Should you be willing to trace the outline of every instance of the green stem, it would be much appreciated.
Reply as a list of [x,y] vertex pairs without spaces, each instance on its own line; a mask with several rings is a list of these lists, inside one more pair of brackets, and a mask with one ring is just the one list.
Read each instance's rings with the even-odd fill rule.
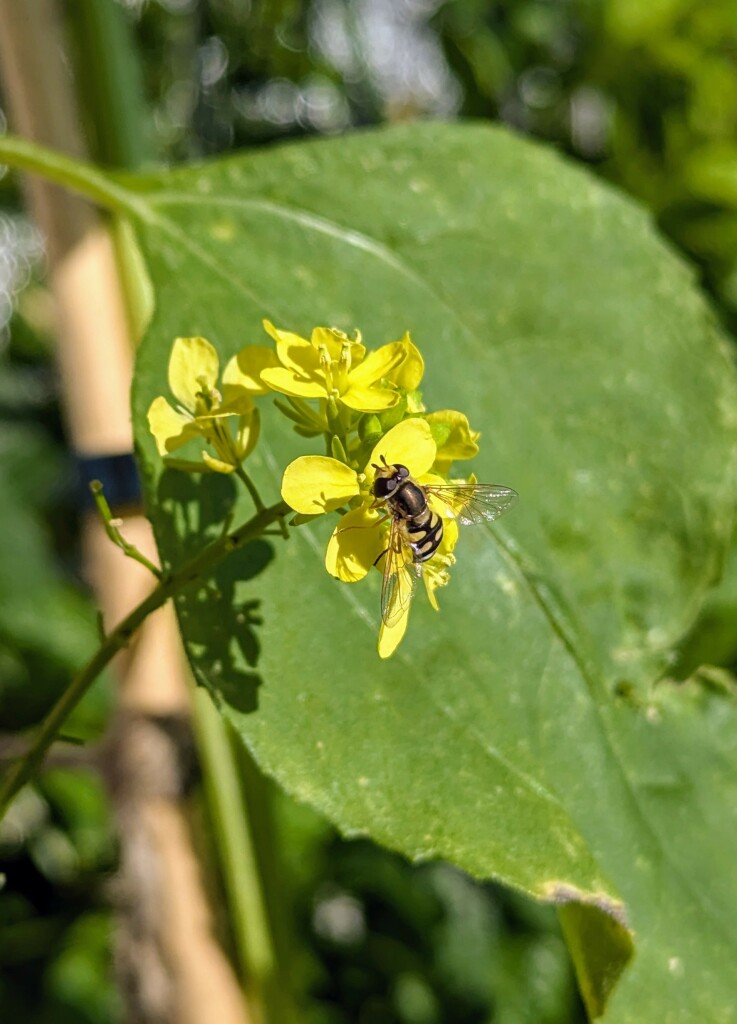
[[228,427],[215,419],[214,424],[216,451],[223,460],[235,466],[235,474],[245,485],[257,510],[262,511],[265,506],[255,485],[239,461],[239,457],[233,442],[233,439]]
[[17,169],[39,174],[47,180],[81,194],[109,210],[127,216],[134,216],[145,219],[147,215],[145,204],[139,204],[131,192],[118,184],[110,177],[91,164],[72,158],[59,152],[18,137],[7,135],[0,137],[0,162]]
[[235,469],[235,474],[245,485],[258,511],[261,511],[264,507],[264,505],[258,491],[253,482],[241,465]]
[[136,561],[151,572],[157,579],[161,579],[162,571],[142,553],[136,546],[125,540],[119,528],[123,521],[114,518],[103,492],[103,484],[98,480],[93,480],[90,484],[90,489],[103,522],[106,533],[113,543],[121,549],[126,556]]
[[207,800],[216,834],[225,885],[231,910],[230,918],[243,977],[248,988],[249,1006],[263,1011],[266,1000],[264,989],[277,971],[276,956],[262,886],[254,837],[238,766],[232,746],[227,724],[217,712],[208,693],[199,687],[193,692],[194,721],[199,747],[205,770],[203,774]]
[[108,634],[91,658],[75,677],[43,721],[26,756],[10,770],[0,784],[0,821],[16,793],[32,777],[65,721],[103,669],[121,649],[127,645],[134,633],[147,617],[181,589],[199,578],[227,555],[240,548],[262,534],[263,530],[281,518],[290,510],[281,502],[260,512],[236,530],[205,548],[179,569],[166,575],[148,596],[126,616],[113,631]]
[[[247,488],[258,510],[265,508],[253,481],[243,468],[242,464],[235,469],[235,474],[244,484]],[[279,517],[279,524],[278,533],[285,539],[289,539],[289,530],[284,517]]]
[[104,166],[133,169],[153,160],[155,156],[152,137],[148,122],[142,69],[133,35],[132,22],[117,0],[75,0],[65,20],[79,102],[93,158]]

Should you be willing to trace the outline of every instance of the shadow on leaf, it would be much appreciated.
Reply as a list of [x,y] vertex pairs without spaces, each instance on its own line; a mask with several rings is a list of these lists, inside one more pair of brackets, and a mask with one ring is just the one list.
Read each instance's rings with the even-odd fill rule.
[[[259,599],[249,592],[248,584],[264,571],[275,555],[272,546],[264,540],[256,540],[243,548],[231,553],[206,576],[183,589],[176,599],[176,607],[197,681],[209,689],[217,704],[226,703],[242,713],[252,712],[258,708],[258,690],[263,681],[256,668],[261,653],[257,629],[262,624]],[[159,520],[166,535],[166,550],[178,549],[182,562],[222,535],[235,500],[236,488],[232,478],[211,474],[193,476],[171,470],[164,473],[159,484],[159,507],[167,513]]]
[[177,550],[181,561],[189,558],[207,544],[219,538],[230,515],[236,499],[236,484],[232,477],[211,473],[196,475],[168,469],[162,474],[158,487],[159,508],[165,514],[159,518],[158,526],[161,531],[159,546],[168,551]]

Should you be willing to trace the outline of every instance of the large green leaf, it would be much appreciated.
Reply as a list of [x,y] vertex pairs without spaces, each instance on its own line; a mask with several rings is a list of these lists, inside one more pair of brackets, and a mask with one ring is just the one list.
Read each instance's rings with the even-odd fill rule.
[[[682,263],[658,240],[642,211],[548,151],[488,127],[427,125],[277,149],[133,183],[117,196],[135,223],[153,283],[156,309],[138,364],[133,410],[149,508],[163,557],[174,565],[218,532],[235,491],[231,480],[164,473],[144,424],[147,405],[166,388],[167,355],[174,335],[205,334],[226,358],[247,342],[262,342],[261,317],[304,332],[320,322],[361,329],[371,344],[393,340],[409,327],[426,357],[425,397],[431,408],[460,407],[484,433],[477,475],[519,489],[521,505],[495,529],[467,530],[440,616],[418,601],[400,653],[385,664],[376,657],[378,578],[352,588],[328,579],[321,563],[329,522],[300,528],[287,544],[261,542],[232,557],[213,577],[217,588],[193,587],[177,604],[193,667],[265,769],[351,834],[366,834],[414,858],[440,857],[564,906],[563,922],[590,1010],[598,1013],[628,954],[630,927],[638,953],[620,980],[605,1015],[613,1022],[733,1021],[737,978],[737,874],[732,865],[737,809],[736,715],[729,695],[664,680],[673,648],[691,625],[723,556],[734,504],[735,380],[712,317]],[[285,463],[306,449],[276,415],[268,415],[253,471],[272,499]]]

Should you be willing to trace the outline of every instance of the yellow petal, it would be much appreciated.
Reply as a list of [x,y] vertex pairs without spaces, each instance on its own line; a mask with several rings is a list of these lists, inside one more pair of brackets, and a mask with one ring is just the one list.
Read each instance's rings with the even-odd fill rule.
[[423,574],[423,580],[430,605],[437,613],[440,609],[435,593],[436,589],[447,584],[449,580],[447,573],[432,572],[426,570]]
[[263,326],[276,342],[278,360],[281,365],[297,374],[310,378],[319,374],[321,365],[319,351],[314,348],[310,342],[294,333],[277,329],[267,320],[263,320]]
[[393,383],[409,392],[415,391],[419,386],[422,380],[424,372],[424,361],[419,350],[411,340],[410,334],[407,332],[398,344],[402,346],[405,358],[390,375],[390,379]]
[[204,463],[211,471],[223,474],[229,474],[235,471],[235,465],[216,458],[210,455],[207,451],[202,451],[202,458]]
[[278,367],[263,370],[261,376],[262,381],[268,385],[271,389],[293,397],[316,398],[324,398],[328,395],[325,386],[316,381],[307,379],[305,376],[297,374],[290,369]]
[[447,555],[452,553],[457,543],[459,535],[459,529],[457,520],[453,519],[443,523],[443,536],[437,552],[442,556]]
[[423,579],[429,601],[434,611],[440,611],[435,591],[439,588],[447,585],[450,581],[450,567],[455,564],[455,557],[447,552],[441,555],[440,551],[424,566]]
[[424,485],[439,486],[447,486],[447,479],[435,472],[429,472],[427,473],[418,475],[418,482]]
[[328,573],[346,582],[356,582],[367,575],[384,548],[385,532],[378,524],[381,517],[374,511],[362,507],[349,512],[341,518],[330,539],[326,553],[325,563]]
[[309,344],[308,340],[292,332],[281,330],[277,328],[267,319],[263,319],[262,322],[264,329],[272,338],[277,344],[281,341],[294,342],[302,344]]
[[381,455],[390,464],[398,463],[407,466],[413,476],[419,477],[426,473],[432,465],[436,454],[436,446],[429,426],[423,418],[410,418],[396,425],[374,447],[366,472],[370,477],[373,473],[372,464],[381,464]]
[[439,605],[435,594],[435,590],[439,584],[434,576],[427,572],[423,572],[423,579],[428,599],[431,606],[436,612],[439,612]]
[[249,414],[242,416],[239,421],[236,440],[236,451],[239,458],[243,462],[254,449],[260,434],[260,415],[258,409],[254,409]]
[[426,408],[422,400],[422,394],[419,390],[412,392],[408,392],[407,397],[407,411],[414,414],[425,412]]
[[188,441],[197,436],[199,432],[194,422],[173,408],[163,396],[159,396],[152,402],[147,415],[149,428],[156,441],[157,449],[160,455],[164,455],[180,447]]
[[403,638],[407,628],[409,612],[409,605],[400,618],[394,625],[390,627],[383,623],[380,628],[378,644],[378,650],[379,656],[383,659],[390,657],[395,651]]
[[175,338],[170,357],[168,375],[169,385],[177,400],[186,408],[194,412],[196,403],[196,396],[199,391],[215,388],[218,382],[219,358],[215,348],[203,337]]
[[224,385],[222,389],[223,403],[214,414],[207,414],[197,417],[198,420],[202,418],[219,418],[230,415],[247,415],[253,410],[254,405],[250,394],[241,388],[230,385]]
[[406,352],[403,342],[395,342],[383,346],[367,355],[361,363],[349,373],[349,387],[364,387],[372,385],[384,378],[390,376],[391,372],[403,362],[406,357]]
[[335,459],[322,456],[303,456],[292,462],[286,469],[283,477],[281,493],[285,502],[296,511],[303,514],[317,514],[331,511],[341,506],[350,498],[359,493],[358,477],[354,470]]
[[331,360],[337,361],[340,357],[342,352],[344,343],[348,342],[348,337],[341,332],[331,328],[323,327],[317,327],[313,329],[310,340],[313,348],[318,349],[323,345],[329,354]]
[[438,445],[437,460],[439,469],[447,469],[454,460],[472,458],[480,451],[477,443],[480,433],[472,430],[465,414],[452,410],[442,410],[428,414],[424,417],[430,424],[437,436],[443,436],[443,440]]
[[391,408],[399,402],[399,393],[386,388],[367,386],[352,386],[349,376],[349,390],[340,396],[340,401],[349,408],[363,412],[379,412]]
[[229,387],[235,387],[243,389],[251,394],[265,394],[270,389],[261,381],[261,372],[266,368],[279,366],[279,362],[273,350],[265,346],[255,345],[249,345],[233,356],[226,366],[222,376],[224,396],[225,401]]

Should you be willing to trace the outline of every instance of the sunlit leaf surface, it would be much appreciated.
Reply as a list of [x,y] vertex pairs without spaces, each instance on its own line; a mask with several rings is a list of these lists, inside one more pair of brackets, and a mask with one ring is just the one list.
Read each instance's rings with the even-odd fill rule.
[[[497,526],[467,529],[457,548],[458,564],[437,616],[418,598],[400,653],[386,663],[376,656],[379,577],[354,588],[329,579],[321,561],[331,522],[301,527],[287,543],[261,541],[222,566],[211,587],[195,587],[178,602],[181,625],[195,670],[263,765],[294,795],[317,806],[348,834],[366,834],[414,858],[446,857],[478,876],[493,876],[543,899],[569,903],[562,919],[589,1006],[597,1013],[612,985],[608,1022],[732,1021],[737,987],[737,873],[733,866],[737,811],[737,718],[731,697],[666,679],[672,650],[690,626],[720,565],[734,504],[735,380],[716,328],[688,270],[657,238],[642,211],[546,150],[490,128],[429,124],[256,153],[133,185],[129,203],[155,289],[156,311],[140,353],[134,396],[137,437],[149,504],[163,558],[174,564],[218,533],[236,489],[233,480],[164,473],[144,420],[151,399],[164,391],[171,340],[178,335],[205,335],[226,359],[247,342],[264,343],[260,318],[303,332],[320,323],[360,329],[373,346],[399,338],[410,328],[426,359],[424,391],[429,408],[462,408],[482,435],[477,477],[518,489],[520,506]],[[279,416],[268,414],[253,469],[268,500],[276,500],[281,468],[305,448]],[[616,982],[630,947],[624,921],[634,934],[636,957]],[[239,497],[236,522],[250,513]]]

